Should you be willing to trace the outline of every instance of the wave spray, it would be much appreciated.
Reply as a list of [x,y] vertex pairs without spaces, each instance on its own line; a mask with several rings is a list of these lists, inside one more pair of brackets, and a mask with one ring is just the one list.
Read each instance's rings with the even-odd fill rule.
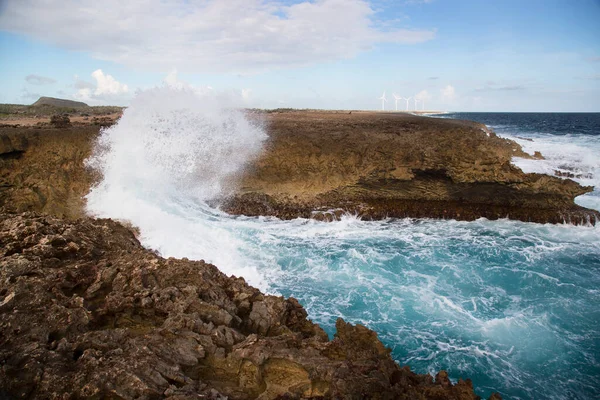
[[232,189],[237,174],[241,173],[248,162],[258,155],[267,136],[260,122],[251,120],[244,111],[229,106],[225,99],[210,93],[202,94],[189,89],[164,86],[138,93],[117,124],[102,131],[88,165],[101,175],[101,181],[87,195],[87,212],[93,215],[127,220],[141,229],[140,240],[144,245],[157,250],[164,256],[186,257],[213,262],[226,272],[244,276],[257,286],[262,286],[258,274],[239,259],[244,245],[220,223],[229,220],[205,203]]

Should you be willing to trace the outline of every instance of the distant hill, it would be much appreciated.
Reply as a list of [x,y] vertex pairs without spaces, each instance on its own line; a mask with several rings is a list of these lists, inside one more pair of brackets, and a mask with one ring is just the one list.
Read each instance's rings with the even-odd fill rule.
[[58,107],[68,107],[72,108],[89,107],[86,103],[75,101],[63,99],[48,97],[40,97],[36,102],[31,105],[35,106],[39,106],[46,105]]

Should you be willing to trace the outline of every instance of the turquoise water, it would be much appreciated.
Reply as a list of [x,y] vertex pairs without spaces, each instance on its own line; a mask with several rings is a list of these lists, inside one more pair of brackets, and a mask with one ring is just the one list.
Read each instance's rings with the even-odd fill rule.
[[453,379],[471,377],[478,393],[487,396],[496,389],[507,398],[593,398],[600,384],[600,336],[598,326],[600,319],[600,236],[597,228],[579,228],[568,226],[548,226],[506,221],[489,222],[484,220],[472,222],[406,220],[379,222],[365,222],[349,219],[338,226],[327,226],[309,221],[296,221],[292,230],[270,226],[277,233],[265,234],[263,227],[257,247],[275,253],[277,268],[265,267],[259,270],[269,277],[270,288],[284,295],[297,297],[309,312],[309,316],[333,335],[336,317],[342,316],[348,321],[361,323],[377,331],[382,341],[393,350],[392,356],[401,363],[410,365],[414,371],[435,373],[445,368]]
[[[448,369],[451,379],[472,378],[476,392],[485,397],[498,390],[506,399],[593,399],[600,389],[600,228],[588,226],[544,225],[501,220],[464,222],[407,219],[367,222],[348,215],[340,221],[329,223],[300,219],[285,222],[271,218],[232,217],[206,205],[207,193],[215,193],[223,189],[224,177],[255,155],[265,137],[262,127],[249,124],[242,112],[220,109],[188,92],[184,93],[163,89],[141,93],[126,111],[119,124],[105,131],[90,164],[104,174],[104,180],[88,195],[88,210],[91,214],[128,220],[140,228],[142,244],[167,256],[203,259],[213,263],[226,273],[244,276],[250,283],[270,293],[297,297],[313,319],[332,336],[337,317],[375,329],[398,363],[410,365],[415,372],[434,374],[441,369]],[[597,181],[599,136],[575,132],[567,136],[524,129],[504,118],[503,135],[512,135],[530,147],[541,147],[547,159],[538,164],[523,159],[514,162],[525,169],[582,171],[581,182]],[[598,191],[577,199],[584,204],[598,205]]]

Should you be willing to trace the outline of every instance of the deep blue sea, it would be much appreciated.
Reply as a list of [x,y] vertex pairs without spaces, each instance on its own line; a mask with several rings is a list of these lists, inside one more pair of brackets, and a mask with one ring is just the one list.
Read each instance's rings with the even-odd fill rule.
[[[332,223],[301,219],[282,221],[271,218],[233,217],[207,206],[202,200],[224,189],[224,177],[256,155],[265,136],[264,129],[247,121],[243,112],[213,107],[211,102],[164,88],[139,94],[117,125],[105,131],[90,165],[102,171],[105,180],[87,196],[90,214],[129,220],[140,228],[143,245],[158,250],[162,255],[210,261],[226,273],[244,276],[252,284],[270,293],[297,297],[314,320],[333,336],[337,317],[375,329],[396,360],[423,374],[446,369],[452,379],[472,378],[477,394],[487,397],[496,390],[506,399],[594,399],[600,392],[600,229],[592,226],[547,225],[501,220],[468,222],[408,219],[367,222],[350,215]],[[471,119],[490,125],[499,135],[517,140],[528,151],[540,150],[547,159],[538,161],[514,159],[514,163],[525,170],[551,173],[557,170],[573,172],[583,184],[597,184],[600,173],[600,114],[478,114],[456,113],[438,117]],[[578,203],[599,208],[598,191],[578,198]]]

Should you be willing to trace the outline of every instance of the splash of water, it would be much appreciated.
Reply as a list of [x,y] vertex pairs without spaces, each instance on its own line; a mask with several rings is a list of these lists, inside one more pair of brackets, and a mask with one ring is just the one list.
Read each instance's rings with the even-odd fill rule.
[[594,186],[594,191],[576,198],[575,202],[582,206],[600,211],[600,160],[597,155],[600,148],[598,139],[594,136],[552,136],[532,135],[526,140],[515,135],[503,134],[501,135],[515,141],[520,144],[524,151],[532,155],[538,150],[544,155],[544,160],[536,160],[520,158],[514,158],[513,163],[525,172],[552,175],[562,173],[563,177],[572,179],[585,186]]
[[164,86],[139,93],[126,110],[116,125],[102,131],[88,165],[100,173],[103,179],[87,195],[87,210],[90,215],[128,220],[141,229],[141,243],[168,256],[202,259],[216,264],[227,273],[245,276],[257,286],[264,287],[256,271],[242,261],[243,243],[232,233],[212,223],[218,219],[219,212],[207,206],[205,202],[231,190],[236,176],[260,151],[267,136],[260,122],[249,119],[243,111],[228,106],[227,101],[210,93],[202,94],[189,89]]
[[200,93],[184,88],[176,89],[164,86],[139,93],[116,125],[103,131],[89,164],[102,173],[103,179],[88,197],[92,212],[98,196],[103,192],[120,188],[133,187],[148,194],[161,195],[165,193],[175,193],[199,200],[208,200],[223,193],[231,177],[242,170],[245,164],[258,154],[267,135],[259,124],[249,120],[243,111],[227,107],[218,97]]

